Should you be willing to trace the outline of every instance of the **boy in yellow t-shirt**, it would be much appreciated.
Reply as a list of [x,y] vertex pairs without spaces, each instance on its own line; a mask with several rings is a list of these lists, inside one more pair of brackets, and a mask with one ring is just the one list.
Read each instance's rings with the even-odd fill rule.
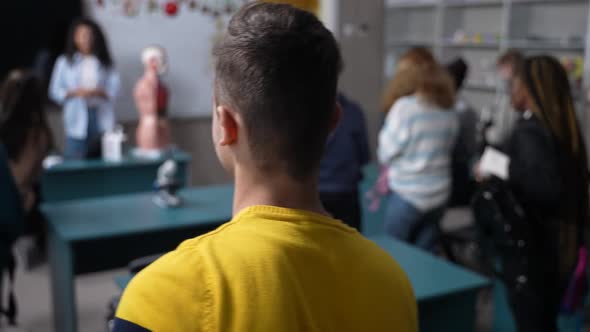
[[235,189],[232,220],[213,232],[187,241],[139,273],[128,286],[119,305],[114,331],[213,331],[217,332],[276,331],[417,331],[417,311],[414,295],[406,275],[390,256],[355,230],[328,216],[321,205],[317,189],[319,164],[328,134],[337,124],[341,112],[336,103],[337,82],[341,66],[340,52],[332,35],[311,13],[286,5],[257,2],[244,7],[232,18],[222,39],[215,49],[214,111],[212,125],[214,146],[222,165],[234,177]]

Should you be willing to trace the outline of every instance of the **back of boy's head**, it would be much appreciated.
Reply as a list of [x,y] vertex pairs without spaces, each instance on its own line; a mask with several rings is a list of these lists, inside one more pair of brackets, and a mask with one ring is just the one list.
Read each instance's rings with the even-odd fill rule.
[[333,36],[313,14],[287,5],[258,2],[243,7],[231,20],[226,32],[214,51],[216,59],[215,74],[215,94],[216,104],[228,105],[243,116],[249,142],[249,147],[257,166],[262,169],[283,165],[290,176],[297,179],[303,179],[313,175],[317,172],[336,107],[337,83],[342,64],[339,49]]

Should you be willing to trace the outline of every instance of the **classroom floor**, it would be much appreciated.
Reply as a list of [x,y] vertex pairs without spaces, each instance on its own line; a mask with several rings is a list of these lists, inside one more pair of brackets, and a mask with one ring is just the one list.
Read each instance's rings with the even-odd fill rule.
[[[29,271],[24,271],[21,263],[16,278],[16,293],[19,309],[19,316],[18,321],[23,331],[38,332],[54,332],[51,308],[50,286],[48,265],[44,264]],[[113,270],[111,271],[83,275],[76,278],[76,296],[80,331],[89,332],[106,332],[106,323],[107,305],[112,297],[119,292],[113,281],[114,276],[123,274],[125,270]]]

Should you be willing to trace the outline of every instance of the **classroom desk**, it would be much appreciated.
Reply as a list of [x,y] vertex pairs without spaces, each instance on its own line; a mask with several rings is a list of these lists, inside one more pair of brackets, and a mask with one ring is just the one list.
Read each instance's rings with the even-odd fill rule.
[[149,193],[120,195],[97,199],[90,199],[44,204],[42,210],[48,219],[48,250],[50,266],[55,331],[68,332],[77,331],[77,322],[75,300],[74,278],[76,274],[103,270],[125,266],[134,258],[173,250],[182,240],[194,237],[214,229],[231,219],[233,187],[229,185],[180,190],[180,194],[184,200],[184,206],[174,209],[161,209],[152,202],[153,195]]
[[[56,202],[69,200],[148,191],[152,190],[153,184],[156,179],[158,167],[168,158],[148,159],[140,159],[129,156],[118,162],[109,162],[101,160],[67,160],[44,171],[41,181],[41,191],[44,202]],[[191,158],[188,154],[180,150],[175,150],[168,156],[178,162],[178,179],[184,187],[188,184],[189,171],[188,169]]]
[[413,287],[418,304],[420,327],[420,331],[475,331],[476,304],[477,294],[479,290],[490,285],[488,280],[474,273],[432,255],[426,252],[382,234],[368,237],[393,256],[407,274]]
[[[188,239],[213,229],[231,219],[232,186],[215,186],[180,191],[186,202],[180,209],[163,210],[152,204],[152,194],[132,194],[104,198],[46,204],[42,208],[48,220],[52,291],[56,331],[77,331],[75,303],[74,276],[81,273],[97,271],[124,266],[134,258],[171,250],[184,239]],[[420,250],[392,239],[376,231],[367,236],[392,255],[407,273],[414,288],[419,305],[421,331],[472,331],[475,323],[475,302],[477,290],[488,285],[487,280]],[[366,223],[377,223],[381,220],[375,220],[376,215],[365,211]],[[124,286],[129,278],[122,278],[117,284]]]

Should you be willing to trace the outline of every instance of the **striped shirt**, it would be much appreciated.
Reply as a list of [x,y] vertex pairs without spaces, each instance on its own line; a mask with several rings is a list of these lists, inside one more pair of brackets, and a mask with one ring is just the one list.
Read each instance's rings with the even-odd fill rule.
[[430,104],[414,96],[400,98],[393,106],[385,119],[385,123],[379,135],[379,142],[377,153],[380,163],[388,168],[388,182],[391,189],[420,210],[427,211],[445,204],[450,195],[451,187],[451,156],[457,135],[459,126],[456,113]]

